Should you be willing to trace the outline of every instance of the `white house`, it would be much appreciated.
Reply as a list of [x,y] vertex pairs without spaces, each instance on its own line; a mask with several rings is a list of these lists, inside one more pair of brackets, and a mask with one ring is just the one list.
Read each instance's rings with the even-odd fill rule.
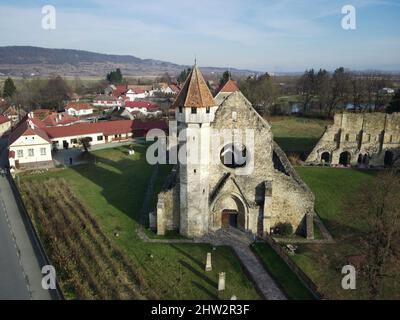
[[95,97],[93,101],[93,106],[100,107],[108,108],[112,108],[123,105],[123,101],[114,97],[115,96],[109,95],[99,95]]
[[86,102],[68,102],[66,106],[65,107],[66,112],[70,115],[73,116],[83,116],[93,114],[93,108],[91,104]]
[[11,170],[16,169],[29,169],[53,166],[51,151],[51,142],[45,131],[37,126],[31,119],[26,119],[17,126],[10,135],[9,140],[9,161]]

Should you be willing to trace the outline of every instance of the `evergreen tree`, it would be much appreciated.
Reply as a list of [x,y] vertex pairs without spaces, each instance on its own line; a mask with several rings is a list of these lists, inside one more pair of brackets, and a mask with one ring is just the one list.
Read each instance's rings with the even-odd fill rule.
[[191,71],[191,68],[186,68],[188,69],[183,70],[179,75],[177,79],[177,81],[179,84],[183,84],[185,82]]
[[11,77],[7,78],[4,84],[3,97],[7,97],[11,98],[14,94],[16,92],[16,88],[12,79],[10,78]]
[[222,87],[228,82],[231,77],[231,75],[229,71],[225,71],[222,76],[220,80],[220,87]]
[[107,74],[106,78],[109,83],[111,83],[118,84],[123,82],[123,76],[121,71],[118,67],[115,71],[111,71],[111,72]]
[[400,89],[398,89],[395,94],[392,98],[392,99],[389,105],[386,109],[386,112],[391,114],[392,113],[396,112],[400,112]]

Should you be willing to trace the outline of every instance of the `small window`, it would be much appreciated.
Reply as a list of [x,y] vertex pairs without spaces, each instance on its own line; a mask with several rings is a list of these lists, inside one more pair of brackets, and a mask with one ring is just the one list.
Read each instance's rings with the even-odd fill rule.
[[23,150],[17,150],[17,156],[18,158],[22,158],[23,156]]
[[103,136],[101,135],[99,136],[97,136],[97,141],[102,141],[103,140]]
[[182,113],[183,111],[183,107],[179,107],[179,113]]
[[34,149],[30,148],[32,149],[28,149],[28,155],[29,157],[33,157],[34,155]]
[[210,112],[210,107],[206,107],[206,113],[209,114]]
[[197,108],[196,107],[192,107],[191,109],[191,113],[193,114],[197,114]]
[[232,119],[235,123],[237,120],[237,113],[238,112],[234,111],[232,113]]
[[77,144],[78,142],[78,140],[76,139],[71,139],[71,144]]
[[46,155],[46,148],[40,148],[40,153],[42,156]]

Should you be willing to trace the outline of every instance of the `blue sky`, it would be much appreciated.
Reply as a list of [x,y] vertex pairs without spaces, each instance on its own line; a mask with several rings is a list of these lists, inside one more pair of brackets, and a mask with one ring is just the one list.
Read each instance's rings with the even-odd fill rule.
[[[146,0],[56,0],[36,1],[0,0],[0,45],[30,45],[54,48],[69,48],[116,54],[129,54],[144,58],[153,58],[183,64],[192,64],[195,56],[201,66],[233,67],[264,71],[301,71],[310,67],[333,69],[339,66],[356,69],[400,70],[400,1],[396,0],[234,0]],[[44,30],[41,26],[41,7],[49,3],[56,8],[56,30]],[[357,30],[347,31],[341,28],[342,7],[349,4],[356,8]]]

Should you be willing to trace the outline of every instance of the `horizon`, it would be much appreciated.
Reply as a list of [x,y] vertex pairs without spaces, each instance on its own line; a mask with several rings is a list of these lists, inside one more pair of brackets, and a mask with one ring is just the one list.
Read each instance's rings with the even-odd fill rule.
[[[377,70],[391,72],[400,72],[400,62],[397,56],[400,48],[400,38],[396,32],[400,26],[400,4],[393,1],[377,0],[354,0],[350,2],[319,0],[310,5],[304,1],[252,1],[244,4],[239,1],[230,1],[228,6],[222,1],[204,0],[201,6],[197,6],[195,1],[182,2],[175,0],[165,3],[158,0],[150,4],[132,3],[126,0],[114,1],[109,0],[55,1],[51,4],[56,8],[56,20],[55,29],[47,30],[42,28],[42,7],[50,3],[39,1],[33,5],[25,0],[11,2],[7,0],[0,5],[0,25],[2,30],[0,46],[30,46],[47,48],[80,50],[113,55],[128,55],[146,59],[152,59],[190,66],[196,57],[202,67],[233,68],[252,71],[278,73],[296,73],[312,68],[317,69],[322,68],[332,71],[338,67],[358,71]],[[356,30],[344,30],[341,23],[345,15],[340,11],[349,3],[356,9]]]

